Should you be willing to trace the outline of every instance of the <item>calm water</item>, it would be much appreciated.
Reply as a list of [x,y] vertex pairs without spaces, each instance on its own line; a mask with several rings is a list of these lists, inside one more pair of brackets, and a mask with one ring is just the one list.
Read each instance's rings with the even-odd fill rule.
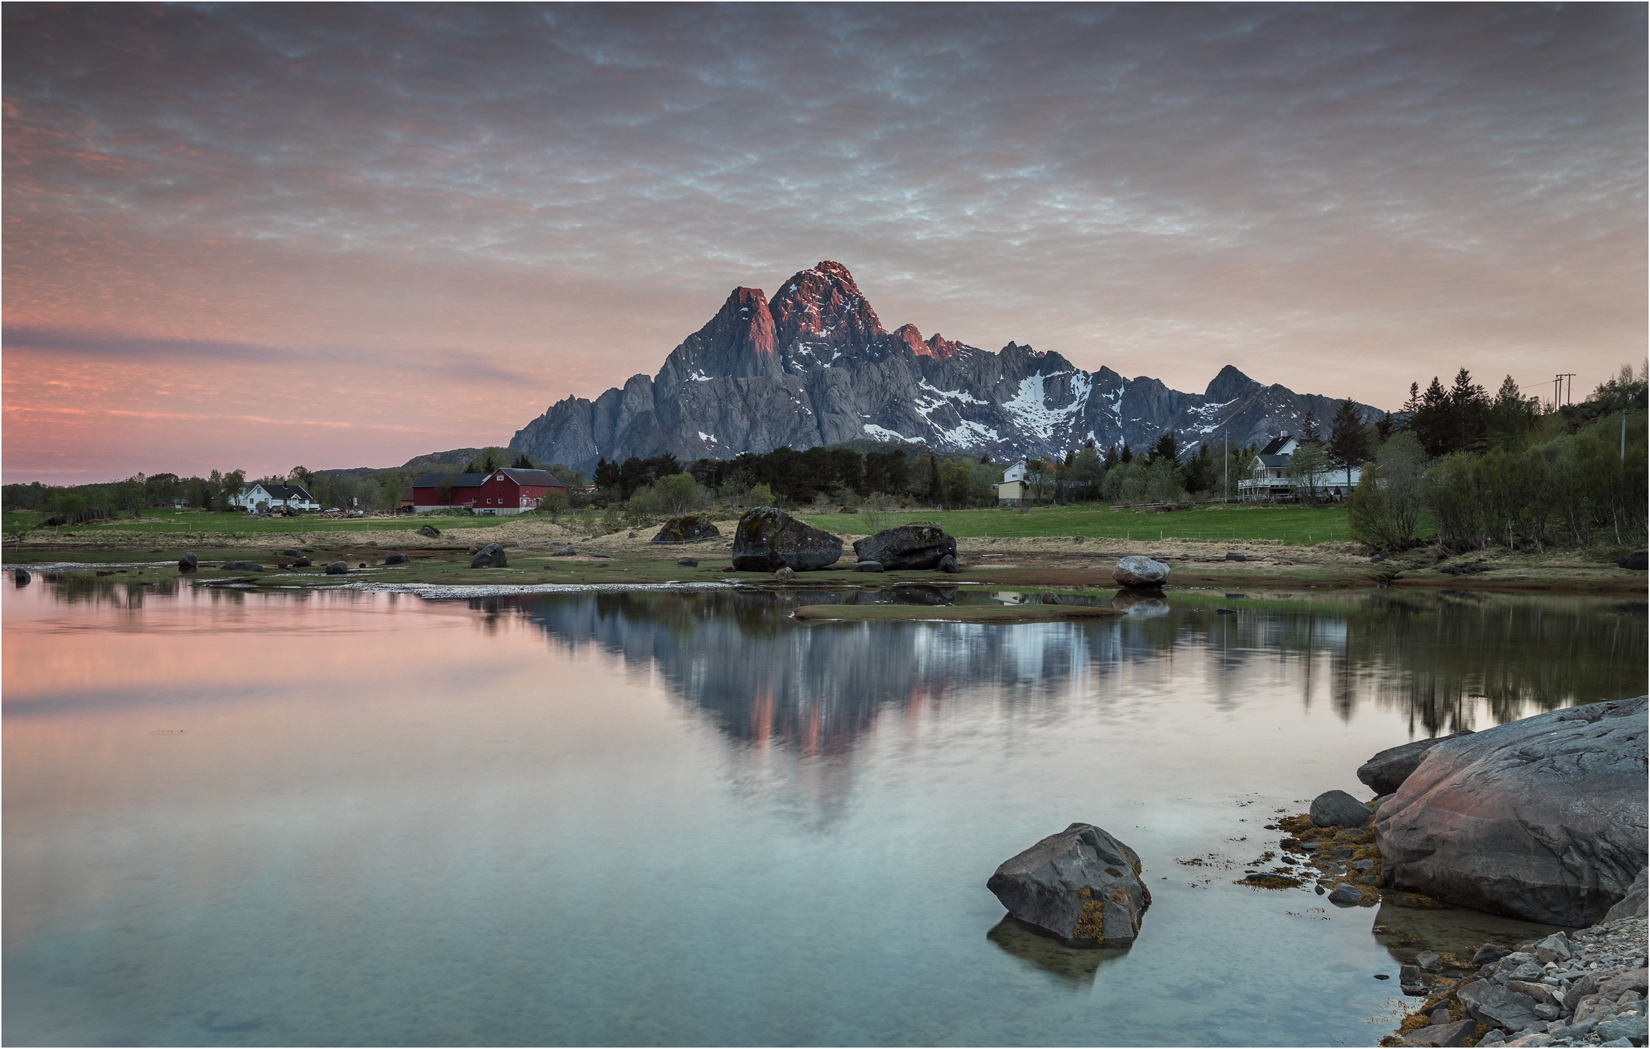
[[[4,592],[4,1037],[8,1044],[1372,1044],[1392,1028],[1400,947],[1375,924],[1452,948],[1509,930],[1476,914],[1333,908],[1308,890],[1262,894],[1230,883],[1277,835],[1261,825],[1330,787],[1365,794],[1353,771],[1372,752],[1419,736],[1647,690],[1645,605],[1594,600],[1374,594],[1263,598],[1188,592],[1119,621],[986,627],[956,624],[798,625],[785,598],[762,593],[557,595],[463,602],[349,593],[278,595],[72,582],[63,577]],[[1155,902],[1131,951],[1073,952],[1009,926],[984,882],[1000,861],[1076,819],[1101,824],[1141,853]],[[910,591],[904,600],[991,599]]]

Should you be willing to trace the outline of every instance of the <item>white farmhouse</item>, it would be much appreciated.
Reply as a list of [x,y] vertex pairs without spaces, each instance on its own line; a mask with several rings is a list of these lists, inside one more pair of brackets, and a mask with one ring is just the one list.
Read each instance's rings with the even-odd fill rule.
[[[1292,458],[1301,443],[1287,431],[1280,434],[1265,446],[1253,460],[1249,477],[1238,480],[1239,499],[1262,501],[1292,500],[1298,497],[1300,488],[1306,487],[1304,479],[1294,479],[1289,476]],[[1344,500],[1361,478],[1361,466],[1346,468],[1327,466],[1312,481],[1319,498],[1340,501]]]
[[[1020,506],[1032,499],[1036,480],[1035,472],[1040,465],[1045,474],[1044,480],[1047,487],[1052,487],[1052,463],[1040,463],[1033,461],[1021,460],[1006,469],[1001,482],[993,486],[1000,506]],[[1028,481],[1028,473],[1033,475]]]
[[269,511],[278,512],[284,509],[318,511],[321,507],[302,486],[295,485],[258,483],[246,487],[229,499],[229,503],[250,512]]

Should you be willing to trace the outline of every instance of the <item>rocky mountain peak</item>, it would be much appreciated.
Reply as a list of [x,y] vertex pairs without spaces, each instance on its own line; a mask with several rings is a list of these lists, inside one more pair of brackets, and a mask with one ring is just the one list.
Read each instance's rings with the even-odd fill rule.
[[887,334],[875,312],[866,300],[846,267],[833,261],[826,260],[791,277],[775,295],[770,305],[777,345],[784,352],[801,343],[831,343],[856,349],[865,347],[872,339]]
[[937,331],[927,342],[923,349],[915,351],[921,354],[939,360],[946,360],[956,355],[963,347],[963,343],[945,339]]

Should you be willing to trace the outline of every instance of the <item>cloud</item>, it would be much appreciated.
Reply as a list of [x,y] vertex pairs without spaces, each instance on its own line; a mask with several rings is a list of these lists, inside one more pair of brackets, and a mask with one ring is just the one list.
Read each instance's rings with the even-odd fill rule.
[[[1608,371],[1643,354],[1646,301],[1646,12],[1642,5],[1048,5],[799,5],[6,7],[3,12],[6,344],[45,352],[364,368],[500,386],[534,382],[540,405],[649,372],[739,284],[766,287],[824,257],[849,264],[883,317],[993,348],[1014,338],[1076,361],[1198,389],[1225,363],[1296,387],[1396,404],[1410,381],[1465,364],[1477,372]],[[527,422],[493,417],[479,444]],[[95,332],[147,333],[109,346]]]

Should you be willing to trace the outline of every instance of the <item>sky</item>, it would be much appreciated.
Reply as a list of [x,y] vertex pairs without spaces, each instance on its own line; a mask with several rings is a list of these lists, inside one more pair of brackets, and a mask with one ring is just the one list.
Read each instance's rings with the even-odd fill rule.
[[1466,367],[1492,391],[1507,373],[1536,394],[1570,371],[1577,394],[1647,355],[1646,5],[427,5],[52,5],[6,2],[3,17],[0,469],[6,482],[80,483],[147,473],[398,465],[428,451],[498,444],[567,394],[591,397],[637,373],[650,373],[741,284],[773,293],[788,275],[828,258],[846,264],[889,330],[904,323],[993,351],[1010,341],[1197,392],[1227,363],[1262,381],[1397,409],[1411,384]]

